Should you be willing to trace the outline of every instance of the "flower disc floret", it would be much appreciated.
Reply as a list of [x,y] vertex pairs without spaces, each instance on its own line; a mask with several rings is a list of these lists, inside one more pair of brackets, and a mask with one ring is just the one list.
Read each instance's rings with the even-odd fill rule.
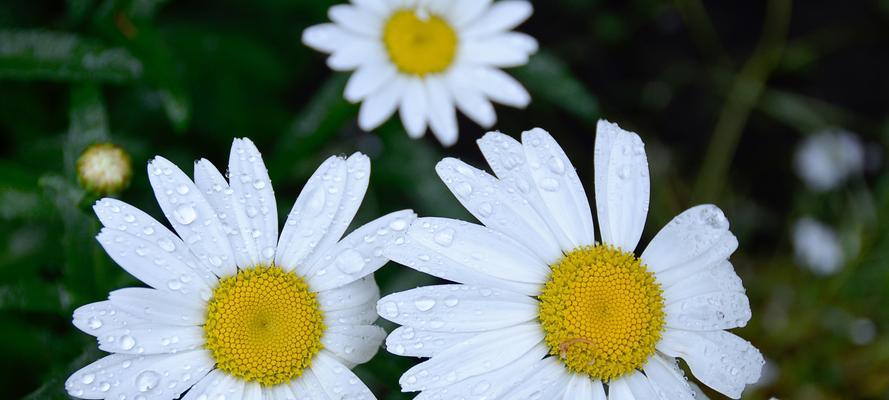
[[208,305],[207,317],[205,326],[206,346],[214,358],[219,369],[233,376],[269,386],[285,383],[299,377],[305,369],[309,367],[313,358],[322,348],[321,339],[324,329],[323,317],[315,294],[299,276],[274,266],[260,266],[255,268],[239,271],[237,275],[222,279],[214,290]]
[[553,266],[551,276],[540,296],[539,318],[545,332],[545,339],[551,354],[559,357],[570,371],[584,373],[595,379],[609,381],[641,368],[655,351],[655,345],[660,341],[664,323],[664,302],[661,288],[654,276],[634,255],[611,246],[599,245],[580,247],[567,254]]

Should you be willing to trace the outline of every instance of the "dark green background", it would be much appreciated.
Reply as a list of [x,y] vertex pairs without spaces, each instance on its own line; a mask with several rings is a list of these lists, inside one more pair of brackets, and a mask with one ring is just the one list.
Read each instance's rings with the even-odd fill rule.
[[[592,195],[592,155],[595,121],[602,116],[639,133],[646,142],[652,169],[652,203],[643,245],[676,213],[699,202],[718,203],[726,212],[742,245],[732,259],[747,288],[753,309],[753,321],[738,333],[756,344],[769,360],[771,380],[745,393],[750,398],[814,399],[889,398],[889,312],[885,293],[889,286],[889,176],[879,164],[889,137],[889,1],[612,1],[562,0],[535,2],[535,15],[519,29],[537,37],[542,49],[527,66],[509,71],[527,86],[534,100],[526,111],[498,107],[498,129],[513,135],[537,125],[550,131],[565,148]],[[101,356],[93,339],[70,325],[72,309],[105,298],[109,290],[137,283],[105,255],[94,238],[99,226],[89,207],[96,198],[77,187],[72,164],[87,143],[108,138],[131,152],[135,167],[133,184],[118,197],[161,218],[143,170],[148,158],[160,153],[190,172],[192,161],[203,156],[223,166],[233,137],[250,136],[262,151],[271,173],[281,211],[289,209],[309,174],[328,155],[363,151],[373,158],[371,185],[354,226],[394,209],[412,208],[421,214],[471,219],[433,173],[434,163],[444,156],[457,156],[479,167],[484,165],[473,141],[484,132],[461,116],[461,140],[454,148],[442,148],[431,137],[412,142],[395,119],[371,134],[356,127],[357,106],[346,104],[341,95],[347,76],[328,71],[323,56],[300,44],[302,29],[325,20],[329,0],[184,1],[141,0],[0,1],[0,335],[0,386],[4,398],[63,399],[63,380],[74,370]],[[856,131],[868,145],[870,170],[839,189],[822,195],[808,191],[792,173],[792,151],[803,137],[828,126]],[[818,277],[795,264],[789,236],[793,220],[809,214],[838,228],[847,248],[860,248],[836,276]],[[415,362],[383,352],[356,371],[382,400],[410,398],[398,392],[397,377]],[[392,263],[376,274],[384,294],[434,281]],[[877,338],[863,346],[852,343],[849,331],[864,318],[876,326]]]

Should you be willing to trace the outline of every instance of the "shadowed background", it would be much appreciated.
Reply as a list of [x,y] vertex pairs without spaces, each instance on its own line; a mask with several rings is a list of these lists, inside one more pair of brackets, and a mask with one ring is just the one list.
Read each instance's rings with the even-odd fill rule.
[[[535,15],[518,29],[537,37],[541,50],[526,67],[508,70],[528,88],[533,100],[527,111],[498,107],[497,129],[514,136],[537,125],[549,130],[564,147],[591,196],[594,131],[597,118],[606,118],[640,134],[646,143],[651,167],[652,199],[643,245],[673,216],[696,203],[716,203],[724,209],[742,246],[731,258],[752,300],[753,320],[735,332],[754,343],[768,359],[761,383],[745,392],[746,399],[889,399],[889,311],[884,293],[889,289],[889,180],[881,161],[889,135],[889,1],[771,1],[751,2],[557,0],[535,2]],[[336,2],[287,0],[219,1],[118,0],[4,1],[0,5],[0,341],[0,385],[6,398],[66,399],[62,384],[69,374],[101,356],[92,337],[77,331],[70,322],[74,308],[106,298],[109,290],[139,284],[106,256],[94,238],[100,227],[89,206],[98,198],[77,186],[73,160],[93,141],[110,140],[130,152],[135,167],[132,184],[117,196],[162,220],[143,169],[149,159],[159,153],[190,172],[193,160],[203,157],[224,166],[233,137],[251,137],[263,153],[276,191],[282,221],[309,175],[327,156],[362,151],[372,157],[371,185],[353,227],[392,210],[412,207],[421,215],[455,217],[473,221],[434,174],[435,162],[445,156],[459,157],[476,166],[485,167],[474,141],[485,131],[461,116],[459,144],[444,149],[433,139],[409,140],[396,118],[371,134],[357,129],[357,108],[341,98],[347,75],[329,72],[323,56],[300,44],[302,29],[327,20],[326,9]],[[863,168],[831,191],[812,191],[794,174],[793,155],[801,140],[823,129],[842,129],[857,133],[864,149]],[[795,261],[792,234],[796,219],[814,218],[835,229],[844,260],[832,274],[815,274]],[[399,375],[416,362],[381,351],[375,359],[355,370],[380,399],[408,399],[396,386]],[[391,263],[376,274],[383,294],[429,284],[435,280]]]

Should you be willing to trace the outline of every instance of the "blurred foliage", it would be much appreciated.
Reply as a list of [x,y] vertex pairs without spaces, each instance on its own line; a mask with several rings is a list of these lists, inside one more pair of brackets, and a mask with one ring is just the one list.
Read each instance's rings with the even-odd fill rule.
[[[592,154],[595,121],[603,116],[641,134],[647,144],[652,172],[652,200],[645,242],[676,213],[698,202],[715,202],[725,209],[742,246],[732,259],[748,290],[755,318],[738,333],[755,343],[769,359],[763,381],[746,392],[746,398],[889,399],[889,298],[889,175],[879,164],[889,138],[889,76],[889,1],[749,2],[560,0],[536,3],[535,15],[520,29],[538,37],[542,50],[528,65],[511,71],[531,91],[533,102],[526,111],[498,107],[498,129],[513,135],[537,125],[549,129],[566,149],[592,195]],[[128,149],[137,168],[158,153],[187,168],[199,156],[223,165],[232,137],[250,136],[265,154],[281,209],[288,209],[313,169],[328,155],[363,151],[373,158],[372,183],[355,225],[396,209],[412,207],[420,214],[471,219],[434,175],[434,162],[449,155],[483,166],[474,142],[484,131],[461,116],[461,140],[454,148],[441,148],[433,139],[409,140],[396,119],[370,134],[356,128],[357,107],[341,99],[347,75],[329,72],[320,56],[299,43],[306,26],[324,21],[332,0],[298,1],[33,0],[0,3],[0,243],[0,384],[7,398],[66,399],[62,385],[69,373],[102,356],[92,339],[70,325],[71,312],[79,305],[104,299],[110,289],[139,284],[113,263],[94,240],[99,225],[90,208],[96,197],[77,186],[73,162],[88,144],[107,139]],[[855,130],[868,145],[869,169],[849,185],[822,195],[807,190],[792,173],[791,154],[800,137],[827,126]],[[820,278],[795,264],[788,234],[795,219],[808,214],[837,227],[854,257],[834,276]],[[407,399],[397,388],[398,376],[416,361],[383,352],[356,370],[381,399]],[[434,282],[431,278],[391,264],[376,275],[384,294]],[[146,177],[137,170],[131,186],[119,197],[161,219]]]

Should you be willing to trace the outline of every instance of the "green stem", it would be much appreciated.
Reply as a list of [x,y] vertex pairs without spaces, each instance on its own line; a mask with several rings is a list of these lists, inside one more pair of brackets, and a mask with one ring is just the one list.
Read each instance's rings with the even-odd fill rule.
[[725,104],[718,118],[694,192],[694,198],[699,201],[712,201],[722,190],[726,175],[749,115],[757,103],[765,87],[765,83],[782,56],[786,39],[792,6],[792,0],[773,0],[768,3],[765,28],[761,40],[754,53],[744,65],[735,79]]

